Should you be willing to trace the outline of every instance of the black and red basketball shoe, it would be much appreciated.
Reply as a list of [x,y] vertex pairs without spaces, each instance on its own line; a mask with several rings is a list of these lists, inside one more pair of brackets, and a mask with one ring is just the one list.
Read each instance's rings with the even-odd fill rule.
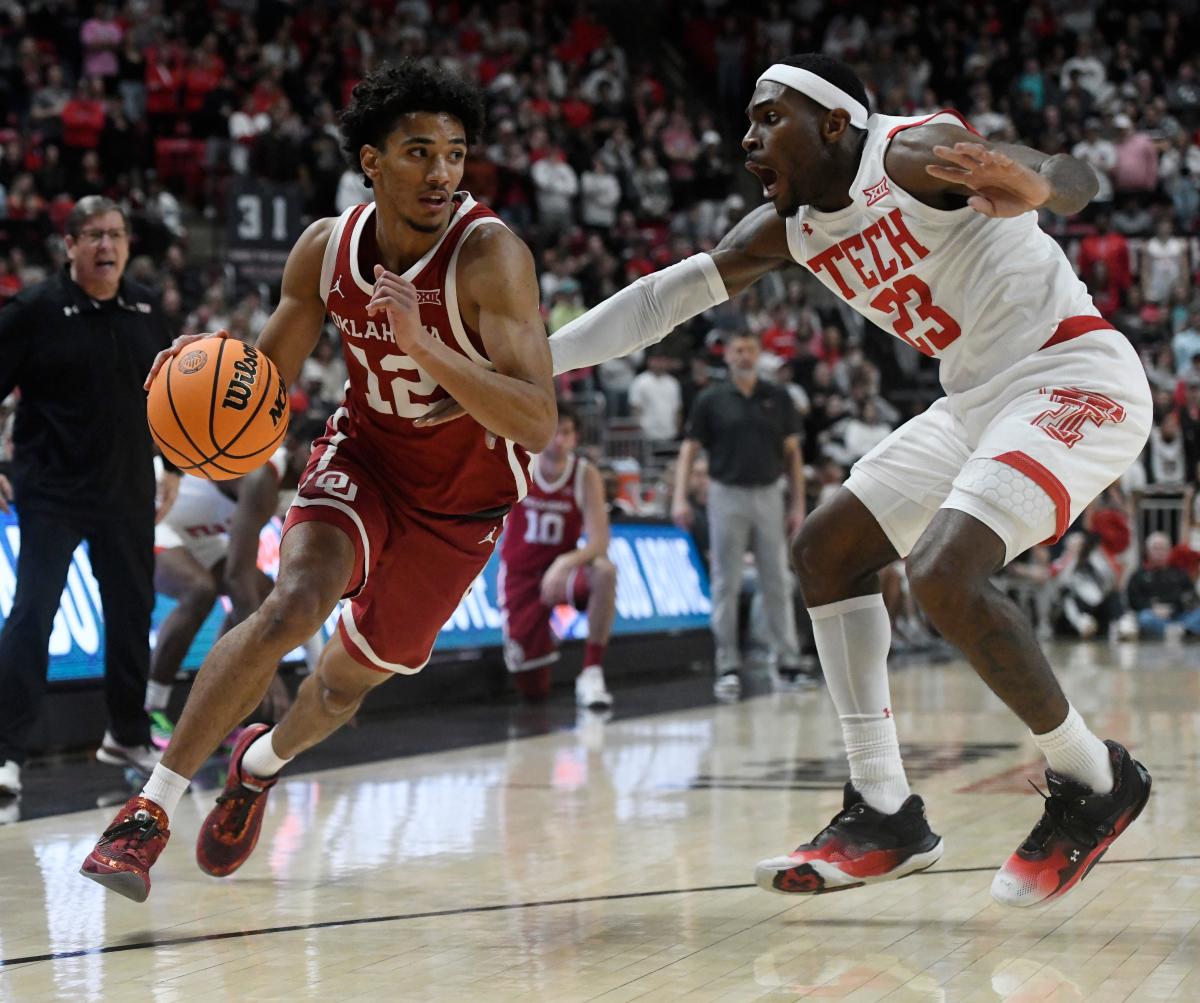
[[929,828],[922,798],[911,794],[896,813],[885,814],[869,806],[850,782],[845,785],[843,808],[820,833],[788,855],[762,861],[756,866],[755,881],[764,890],[788,894],[820,894],[903,877],[932,867],[942,856],[943,840]]
[[202,870],[213,876],[227,876],[239,868],[251,856],[260,834],[268,791],[276,784],[278,777],[265,779],[252,776],[242,770],[242,761],[249,746],[261,735],[271,729],[267,724],[256,724],[245,729],[238,739],[231,755],[225,788],[202,824],[196,843],[196,860]]
[[1063,895],[1084,879],[1119,835],[1138,817],[1149,799],[1152,778],[1144,766],[1132,758],[1124,747],[1109,739],[1108,745],[1115,783],[1111,793],[1096,795],[1090,788],[1048,770],[1045,775],[1050,795],[1044,795],[1044,813],[1026,840],[1015,851],[993,879],[991,893],[996,902],[1017,907],[1036,905]]
[[170,836],[168,817],[164,810],[155,802],[138,795],[129,799],[104,832],[80,869],[81,874],[113,891],[137,902],[145,901],[151,889],[149,870],[163,850]]

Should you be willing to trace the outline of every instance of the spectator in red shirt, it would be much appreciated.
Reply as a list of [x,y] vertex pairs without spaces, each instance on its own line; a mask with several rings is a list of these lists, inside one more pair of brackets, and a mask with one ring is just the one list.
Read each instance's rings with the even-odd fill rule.
[[182,52],[177,43],[168,43],[156,48],[147,54],[146,65],[146,110],[152,132],[159,137],[174,136],[176,119],[180,110],[180,96],[183,80]]
[[797,330],[790,322],[786,304],[780,304],[771,312],[771,323],[764,331],[761,338],[763,350],[786,361],[792,360],[796,355],[798,348]]
[[1103,263],[1107,272],[1107,282],[1112,284],[1120,293],[1132,286],[1132,277],[1130,267],[1130,254],[1128,242],[1124,236],[1110,229],[1110,215],[1106,211],[1096,217],[1096,232],[1084,238],[1081,242],[1078,261],[1079,272],[1085,283],[1089,282],[1097,263]]
[[560,108],[563,121],[569,128],[574,130],[583,129],[591,123],[593,116],[593,107],[581,97],[578,89],[573,89],[561,103]]
[[221,86],[225,72],[225,64],[216,50],[216,35],[209,35],[206,39],[203,48],[192,53],[183,75],[184,111],[190,116],[194,118],[202,112],[207,96],[214,90]]
[[95,78],[88,78],[81,82],[74,97],[66,103],[62,111],[63,131],[63,143],[69,159],[78,163],[85,151],[94,150],[99,146],[101,134],[104,128],[106,114],[101,80]]
[[12,271],[11,264],[7,256],[0,256],[0,303],[6,301],[19,292],[22,284],[19,276]]

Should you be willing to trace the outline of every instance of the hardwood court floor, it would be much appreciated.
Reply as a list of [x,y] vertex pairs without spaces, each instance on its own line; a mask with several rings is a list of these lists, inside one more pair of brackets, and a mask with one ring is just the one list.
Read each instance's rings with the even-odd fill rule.
[[758,696],[735,706],[707,706],[490,745],[306,774],[301,759],[273,792],[262,840],[253,859],[229,880],[207,878],[194,865],[191,846],[212,792],[189,794],[174,821],[174,838],[154,872],[154,891],[143,906],[110,895],[75,872],[111,812],[100,808],[0,828],[0,1000],[202,1000],[605,1001],[656,1000],[1035,1001],[1200,1001],[1200,837],[1196,833],[1200,732],[1200,646],[1064,646],[1053,652],[1071,696],[1099,732],[1126,740],[1154,773],[1155,792],[1145,812],[1080,888],[1058,904],[1016,912],[991,903],[990,873],[1030,830],[1040,803],[1024,779],[1041,773],[1033,744],[961,662],[917,666],[893,674],[893,692],[911,776],[948,848],[936,870],[898,882],[813,898],[773,896],[751,885],[753,863],[811,836],[838,809],[844,770],[835,718],[825,692]]

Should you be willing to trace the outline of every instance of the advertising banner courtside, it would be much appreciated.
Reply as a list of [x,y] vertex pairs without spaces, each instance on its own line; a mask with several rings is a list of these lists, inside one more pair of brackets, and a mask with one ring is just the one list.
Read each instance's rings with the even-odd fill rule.
[[[613,523],[609,556],[618,569],[617,613],[614,636],[707,629],[711,607],[708,578],[690,535],[669,523]],[[50,639],[50,682],[62,682],[102,678],[104,629],[99,592],[91,572],[86,546],[80,546],[74,555]],[[502,642],[496,585],[499,558],[495,553],[439,636],[434,652],[501,646]],[[20,537],[16,513],[0,516],[0,619],[7,617],[13,601]],[[195,671],[216,639],[229,607],[222,596],[198,634],[182,665],[186,671]],[[587,631],[586,615],[566,605],[555,610],[551,624],[560,639],[585,638]],[[258,564],[273,577],[278,561],[280,522],[276,518],[263,529]],[[154,641],[154,632],[173,606],[173,601],[160,595],[153,613],[150,643]],[[328,635],[336,617],[336,611],[325,626]]]

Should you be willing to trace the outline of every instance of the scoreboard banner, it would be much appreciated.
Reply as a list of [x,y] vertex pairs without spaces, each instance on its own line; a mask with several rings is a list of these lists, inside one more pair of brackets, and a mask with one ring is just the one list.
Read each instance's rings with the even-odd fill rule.
[[302,195],[298,185],[274,183],[240,175],[231,183],[226,210],[226,259],[233,264],[241,280],[274,283],[279,281],[290,250],[301,232]]
[[[654,523],[613,523],[609,556],[618,569],[617,613],[613,631],[616,636],[704,629],[709,625],[711,606],[708,578],[690,535],[673,525]],[[86,544],[75,550],[49,642],[51,683],[101,679],[104,665],[104,626],[99,590],[91,571]],[[499,558],[495,553],[440,634],[434,653],[496,647],[502,643],[497,584]],[[20,537],[16,513],[0,514],[0,622],[8,616],[14,598]],[[195,671],[218,636],[230,605],[222,596],[199,631],[183,663],[184,670]],[[564,605],[553,610],[551,625],[560,639],[579,639],[587,636],[586,614]],[[262,530],[258,565],[272,577],[277,569],[281,522],[275,518]],[[174,606],[172,599],[159,595],[153,612],[150,645],[154,643],[155,631]],[[324,627],[327,637],[335,627],[336,610]]]

